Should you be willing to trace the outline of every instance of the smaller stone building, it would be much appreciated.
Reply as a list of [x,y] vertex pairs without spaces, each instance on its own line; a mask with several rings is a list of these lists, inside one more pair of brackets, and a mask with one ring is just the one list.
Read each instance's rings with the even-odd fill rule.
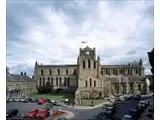
[[7,67],[6,74],[6,96],[9,97],[20,97],[25,96],[29,94],[35,93],[37,92],[36,87],[36,81],[32,79],[28,76],[27,77],[26,73],[21,72],[21,74],[20,75],[16,74],[11,74],[10,75],[9,70]]

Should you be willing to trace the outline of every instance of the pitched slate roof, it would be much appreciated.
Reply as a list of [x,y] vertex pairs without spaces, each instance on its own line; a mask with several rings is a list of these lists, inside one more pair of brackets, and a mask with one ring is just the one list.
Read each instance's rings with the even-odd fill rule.
[[58,68],[63,67],[61,68],[70,67],[77,67],[77,64],[70,64],[66,65],[38,65],[38,67],[51,67],[54,68],[52,67]]
[[121,68],[123,67],[128,68],[139,67],[141,66],[135,66],[123,65],[101,65],[101,68]]
[[9,81],[34,81],[32,82],[36,81],[32,79],[28,76],[22,75],[10,74],[6,74],[6,80]]

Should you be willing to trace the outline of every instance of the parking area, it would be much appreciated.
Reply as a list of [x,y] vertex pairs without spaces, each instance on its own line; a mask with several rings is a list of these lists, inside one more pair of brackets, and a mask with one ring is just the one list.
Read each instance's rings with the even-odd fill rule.
[[[98,114],[99,114],[105,111],[102,106],[100,107],[95,108],[91,109],[75,109],[74,107],[70,106],[63,106],[59,105],[61,106],[53,106],[53,110],[64,110],[72,112],[74,114],[74,118],[70,119],[71,120],[97,120],[96,118]],[[40,109],[44,108],[45,107],[47,103],[46,103],[42,105],[38,105],[37,102],[33,103],[29,102],[28,103],[18,102],[8,102],[6,108],[7,106],[7,110],[12,109],[18,109],[21,114],[23,114],[30,111],[35,108]],[[129,99],[131,100],[127,100],[122,103],[118,104],[119,105],[119,109],[115,114],[115,116],[119,116],[117,117],[122,118],[124,115],[129,113],[130,109],[134,109],[136,107],[140,100],[139,100]],[[141,98],[141,100],[146,100],[150,98],[151,97],[145,97]],[[109,118],[103,117],[105,118],[101,119],[101,120],[105,119],[103,120],[110,120]]]

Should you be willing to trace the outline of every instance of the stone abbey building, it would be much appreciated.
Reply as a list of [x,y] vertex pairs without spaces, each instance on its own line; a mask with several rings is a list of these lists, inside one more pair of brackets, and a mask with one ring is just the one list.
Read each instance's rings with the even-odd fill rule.
[[127,63],[129,64],[123,65],[105,65],[101,64],[100,56],[96,57],[96,50],[94,47],[93,49],[87,46],[84,48],[80,48],[78,57],[77,58],[77,64],[65,65],[46,65],[38,64],[37,62],[35,63],[34,78],[37,82],[37,86],[42,86],[47,83],[45,82],[49,82],[53,85],[54,89],[59,89],[59,88],[66,92],[74,92],[75,94],[75,100],[76,104],[79,104],[80,100],[83,99],[97,98],[108,97],[112,95],[129,94],[133,94],[146,93],[148,89],[148,87],[145,82],[143,78],[144,76],[144,68],[142,65],[142,59],[141,59],[137,62]]

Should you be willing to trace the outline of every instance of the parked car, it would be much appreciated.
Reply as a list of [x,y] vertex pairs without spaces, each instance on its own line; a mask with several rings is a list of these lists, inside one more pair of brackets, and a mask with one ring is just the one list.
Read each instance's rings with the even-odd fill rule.
[[122,120],[132,120],[132,116],[130,115],[124,115],[122,118]]
[[32,103],[37,102],[37,99],[36,98],[32,98],[30,101],[30,102],[34,102]]
[[28,98],[28,102],[31,102],[32,100],[32,98]]
[[139,101],[138,107],[139,106],[145,109],[149,104],[149,102],[145,101]]
[[28,98],[24,98],[26,99],[22,102],[27,103],[28,102]]
[[40,98],[38,101],[38,104],[42,104],[46,103],[46,100],[44,98]]
[[49,111],[53,109],[53,105],[50,103],[49,103],[45,106],[45,110],[46,109]]
[[131,117],[135,119],[139,119],[141,115],[141,111],[140,113],[139,110],[135,109],[130,109],[129,115],[133,116]]
[[8,117],[12,117],[17,115],[18,111],[17,109],[11,109],[7,111],[6,115],[7,119]]
[[22,98],[18,101],[20,102],[24,102],[25,100],[25,98]]
[[25,113],[24,117],[29,118],[35,118],[39,112],[39,110],[37,109],[33,109],[33,110],[27,113]]
[[107,107],[107,104],[104,108],[106,111],[106,115],[110,117],[115,113],[116,113],[116,106],[114,105],[108,105]]
[[141,99],[141,95],[137,95],[132,98],[135,100],[140,100]]
[[12,102],[12,98],[8,98],[8,102]]
[[69,120],[65,117],[61,117],[63,118],[59,118],[56,120]]
[[41,110],[40,110],[36,117],[39,119],[43,119],[49,116],[50,114],[50,113],[47,109],[43,109]]

